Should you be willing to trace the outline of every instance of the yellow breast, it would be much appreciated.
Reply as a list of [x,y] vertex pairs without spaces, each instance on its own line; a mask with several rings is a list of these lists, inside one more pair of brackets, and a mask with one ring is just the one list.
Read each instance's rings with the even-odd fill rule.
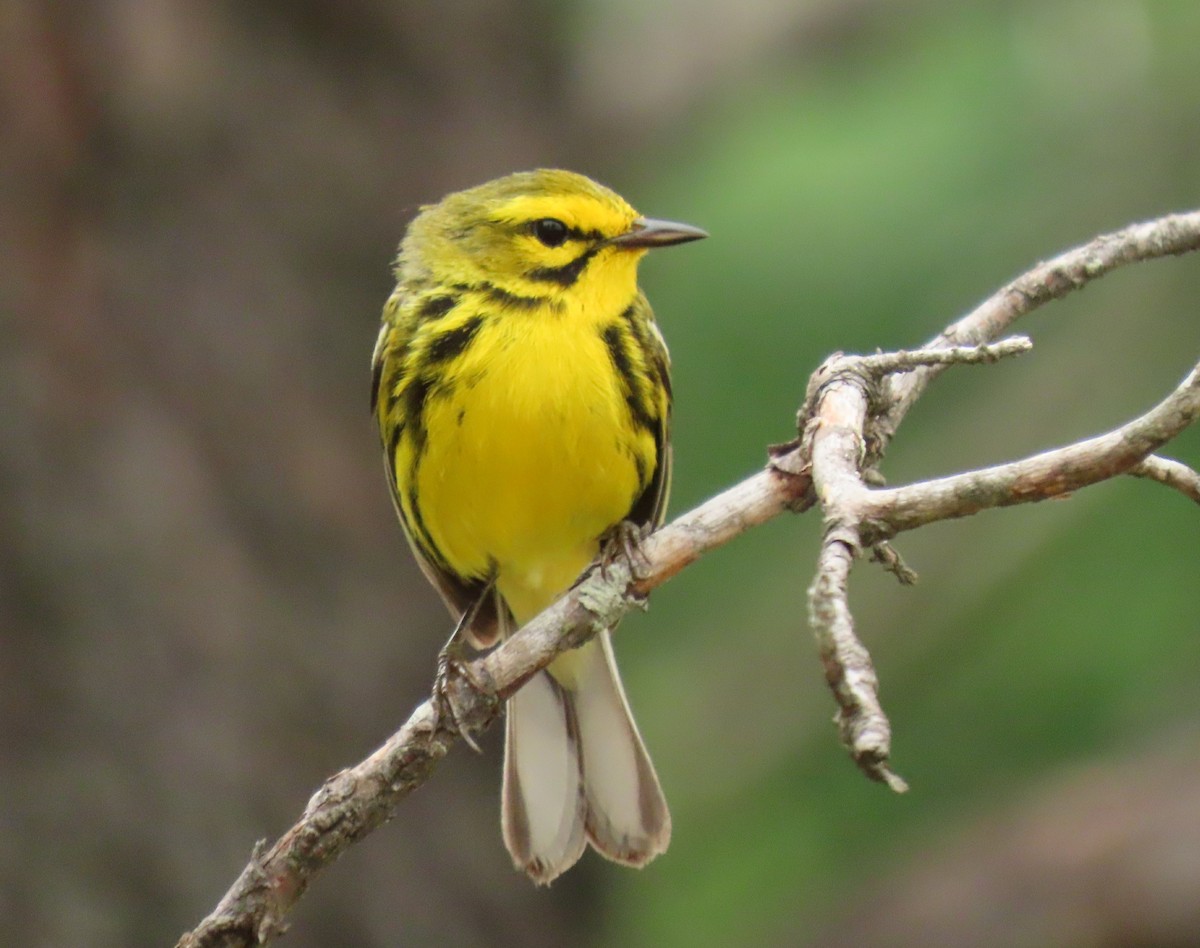
[[519,623],[526,621],[560,595],[597,554],[599,536],[627,515],[647,472],[654,469],[656,448],[652,434],[631,424],[629,410],[608,350],[595,325],[561,313],[536,312],[488,322],[455,365],[443,391],[425,406],[426,446],[414,473],[423,523],[449,566],[459,575],[483,577],[495,570],[499,587]]

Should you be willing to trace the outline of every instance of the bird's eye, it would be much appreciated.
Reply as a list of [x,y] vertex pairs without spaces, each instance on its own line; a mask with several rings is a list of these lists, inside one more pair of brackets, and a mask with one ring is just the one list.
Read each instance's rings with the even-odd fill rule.
[[562,221],[552,218],[535,220],[532,225],[532,231],[535,237],[543,244],[548,247],[557,247],[564,243],[568,235],[568,229]]

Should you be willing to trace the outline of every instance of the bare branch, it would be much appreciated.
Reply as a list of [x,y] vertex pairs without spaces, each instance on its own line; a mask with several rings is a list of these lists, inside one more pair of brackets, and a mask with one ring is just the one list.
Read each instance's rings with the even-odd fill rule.
[[871,549],[871,559],[881,564],[885,570],[892,573],[902,585],[913,585],[919,580],[916,572],[907,566],[897,551],[886,541],[878,541]]
[[886,375],[910,371],[922,367],[945,367],[958,364],[990,364],[1006,357],[1023,354],[1031,350],[1034,343],[1026,336],[1015,336],[992,344],[957,345],[942,347],[927,346],[917,350],[903,350],[891,353],[879,353],[858,357],[856,360],[861,369],[879,379]]
[[1128,471],[1131,476],[1154,480],[1177,490],[1196,503],[1200,505],[1200,474],[1186,465],[1176,460],[1151,455]]
[[[1200,210],[1140,224],[1098,238],[1029,270],[916,352],[828,359],[810,382],[801,419],[809,418],[804,437],[811,450],[813,486],[826,517],[826,536],[808,601],[827,675],[839,704],[839,731],[856,761],[873,777],[888,781],[887,721],[877,701],[869,654],[856,638],[848,607],[846,571],[865,546],[874,547],[904,529],[986,508],[1052,497],[1127,471],[1194,420],[1194,373],[1171,397],[1147,415],[1105,437],[993,469],[891,490],[874,490],[875,469],[902,419],[932,380],[949,365],[995,360],[982,346],[1002,333],[1019,317],[1127,263],[1200,249]],[[1024,351],[1025,347],[1007,339],[1004,355]],[[852,678],[860,685],[850,694],[839,683]],[[928,357],[930,350],[947,350],[944,361]],[[867,744],[855,744],[859,734],[871,735]]]
[[[1100,236],[1035,267],[1014,280],[931,340],[925,348],[980,344],[999,337],[1018,319],[1049,301],[1060,298],[1127,264],[1173,255],[1179,255],[1200,249],[1200,210],[1165,217],[1133,225],[1116,232]],[[890,395],[892,405],[880,423],[888,440],[930,382],[943,370],[945,366],[930,366],[893,380]]]
[[891,732],[890,724],[878,700],[878,679],[868,652],[857,637],[848,603],[848,582],[851,566],[858,553],[856,538],[848,534],[834,532],[827,535],[820,551],[815,579],[809,590],[809,619],[815,635],[826,678],[839,707],[835,720],[843,744],[849,749],[856,763],[871,778],[885,783],[895,792],[905,792],[908,788],[904,780],[891,770],[889,763]]
[[[1104,435],[1018,461],[909,486],[868,492],[868,496],[857,498],[859,515],[872,522],[884,537],[939,520],[967,516],[984,509],[1037,501],[1062,495],[1127,472],[1200,417],[1200,365],[1197,366],[1169,396],[1144,415]],[[1165,464],[1151,466],[1156,470],[1167,470]]]
[[[467,666],[467,680],[452,678],[449,687],[457,718],[469,733],[484,730],[498,716],[503,700],[562,651],[579,645],[601,628],[611,627],[628,610],[643,604],[648,593],[706,553],[786,510],[806,508],[810,481],[796,447],[776,458],[772,465],[673,521],[641,544],[647,567],[634,576],[621,558],[607,568],[605,577],[594,568],[565,596],[487,656]],[[389,819],[402,798],[430,777],[458,736],[449,729],[446,714],[435,731],[433,705],[429,700],[416,707],[405,724],[366,760],[331,777],[310,800],[301,819],[272,846],[257,845],[248,865],[210,915],[178,941],[177,948],[240,948],[264,944],[284,931],[283,919],[314,878],[352,844]]]
[[841,355],[830,358],[812,378],[806,403],[811,411],[803,441],[811,455],[813,488],[825,515],[826,530],[814,580],[809,590],[809,615],[828,682],[840,707],[836,721],[843,742],[862,771],[901,793],[907,786],[890,768],[890,726],[878,700],[876,675],[868,651],[857,637],[848,601],[848,578],[851,565],[867,544],[873,547],[873,555],[903,582],[911,583],[915,576],[870,520],[869,499],[878,493],[867,486],[865,464],[876,454],[869,449],[874,412],[881,412],[879,383],[886,374],[924,365],[983,364],[1030,350],[1031,342],[1022,336],[990,346],[961,346],[855,357]]
[[864,453],[864,432],[868,415],[869,387],[854,358],[842,356],[829,360],[818,374],[827,377],[820,385],[816,413],[804,435],[812,456],[813,486],[825,513],[826,527],[814,580],[808,591],[810,625],[815,635],[827,683],[832,688],[839,710],[835,719],[841,739],[858,765],[869,776],[903,792],[907,785],[889,767],[891,727],[877,698],[878,681],[868,652],[856,635],[848,600],[848,580],[852,563],[861,553],[860,523],[846,499],[866,488],[859,476]]
[[[826,674],[839,706],[838,733],[863,771],[897,789],[903,783],[889,770],[889,726],[876,693],[877,678],[867,651],[857,637],[848,603],[848,570],[865,546],[876,546],[899,532],[944,519],[967,516],[984,509],[1048,499],[1126,473],[1200,417],[1200,364],[1169,396],[1143,416],[1105,435],[1004,465],[897,488],[873,490],[862,479],[872,421],[871,408],[879,399],[860,364],[878,358],[842,356],[829,360],[818,374],[816,406],[805,437],[811,440],[813,488],[825,515],[826,533],[809,597],[809,611]],[[1177,464],[1168,470],[1178,479],[1187,468]]]
[[902,580],[914,576],[886,541],[894,533],[936,520],[1057,495],[1123,473],[1153,478],[1200,502],[1200,476],[1185,465],[1150,454],[1200,415],[1200,365],[1170,397],[1141,418],[1102,437],[982,471],[894,489],[873,489],[874,465],[912,404],[947,365],[986,362],[1028,350],[1029,340],[1020,337],[987,346],[1020,316],[1124,264],[1200,248],[1200,211],[1163,218],[1102,237],[1028,271],[918,351],[858,357],[835,356],[813,375],[801,415],[801,439],[772,449],[769,466],[656,532],[642,544],[645,566],[617,561],[602,575],[594,568],[570,592],[489,655],[468,665],[448,686],[456,715],[435,716],[430,701],[420,704],[400,729],[366,760],[331,777],[310,800],[300,820],[271,846],[256,845],[251,860],[214,911],[178,942],[178,948],[262,945],[285,930],[284,918],[315,877],[353,843],[390,818],[400,800],[428,778],[459,736],[448,728],[452,717],[469,733],[485,729],[498,716],[504,700],[560,652],[578,645],[643,602],[648,594],[699,557],[786,510],[804,511],[820,498],[827,528],[809,598],[809,610],[826,676],[837,700],[839,733],[864,771],[899,791],[906,785],[889,767],[890,727],[877,698],[877,678],[868,653],[856,636],[846,590],[853,561],[867,548]]

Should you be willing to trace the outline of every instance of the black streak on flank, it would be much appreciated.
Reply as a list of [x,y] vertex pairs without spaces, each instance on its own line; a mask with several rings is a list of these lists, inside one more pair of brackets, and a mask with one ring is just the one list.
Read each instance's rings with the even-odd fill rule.
[[405,391],[405,423],[411,427],[411,433],[416,456],[420,454],[424,446],[425,436],[425,430],[423,416],[424,407],[431,385],[430,380],[424,376],[419,376],[411,381]]
[[414,485],[408,492],[409,507],[412,519],[410,526],[419,546],[435,564],[441,565],[443,561],[431,537],[420,510],[418,493],[415,485],[416,473],[415,466],[412,472],[412,481]]
[[627,386],[631,389],[633,381],[633,370],[631,362],[623,344],[621,329],[616,324],[610,324],[603,329],[601,336],[607,348],[612,364]]
[[388,393],[387,403],[388,411],[393,412],[401,397],[402,391],[402,383],[406,375],[407,367],[405,363],[399,362],[394,365],[390,374],[385,377],[381,377],[381,385],[385,387]]
[[393,411],[400,398],[400,384],[403,378],[403,372],[401,370],[396,372],[390,380],[390,384],[388,398],[388,412]]
[[456,306],[459,301],[459,297],[455,295],[439,295],[428,298],[420,305],[418,317],[423,321],[440,318]]
[[631,391],[627,396],[626,400],[632,417],[635,423],[641,428],[648,431],[655,431],[657,424],[657,420],[649,411],[639,395]]
[[656,381],[664,388],[669,403],[673,396],[669,367],[663,351],[655,347],[651,352],[651,356],[648,364],[652,368]]
[[399,443],[404,430],[404,424],[398,423],[391,428],[389,435],[388,452],[388,466],[389,470],[394,470]]
[[645,462],[641,454],[634,453],[633,458],[636,469],[637,480],[640,491],[644,491],[649,483]]
[[530,271],[526,274],[527,278],[535,281],[554,283],[564,287],[568,287],[574,284],[592,258],[599,251],[601,244],[589,248],[573,260],[559,267],[541,267]]
[[[637,318],[638,312],[638,300],[628,306],[622,313],[620,319],[624,322],[633,338],[637,343],[641,351],[649,353],[652,348],[649,328],[644,321]],[[642,305],[646,307],[648,316],[648,305],[642,300]]]
[[450,360],[461,354],[469,345],[484,322],[483,316],[476,315],[454,328],[440,333],[431,340],[426,349],[426,359],[429,364],[439,364]]
[[[403,382],[406,372],[405,364],[397,358],[388,358],[385,354],[376,363],[374,369],[374,384],[372,396],[372,411],[376,410],[381,391],[387,391],[387,408],[389,412],[393,411],[400,398]],[[387,365],[385,370],[385,361]]]
[[653,381],[665,388],[669,402],[672,395],[670,374],[664,351],[654,338],[653,329],[643,321],[636,318],[639,302],[648,309],[646,315],[650,316],[648,304],[643,299],[630,304],[621,314],[621,318],[628,326],[630,331],[646,356],[646,368]]
[[609,356],[614,368],[622,380],[626,393],[626,400],[635,423],[646,430],[654,430],[656,421],[645,404],[638,389],[637,382],[632,363],[626,350],[619,325],[611,324],[602,331],[601,336],[608,350]]

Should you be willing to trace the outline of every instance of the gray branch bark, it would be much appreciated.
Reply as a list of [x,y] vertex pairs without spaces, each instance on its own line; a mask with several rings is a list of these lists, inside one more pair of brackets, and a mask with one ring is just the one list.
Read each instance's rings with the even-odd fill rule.
[[431,700],[418,705],[404,725],[367,759],[329,778],[310,800],[299,820],[273,844],[259,843],[244,870],[210,915],[178,941],[177,948],[240,948],[265,944],[284,931],[287,914],[315,877],[352,844],[383,823],[411,790],[425,782],[461,735],[452,729],[452,718],[469,734],[486,729],[499,715],[505,699],[563,650],[577,646],[645,601],[648,594],[704,554],[785,511],[801,512],[819,502],[826,528],[809,597],[809,614],[825,673],[837,703],[839,735],[865,773],[899,791],[906,785],[890,768],[890,726],[878,698],[878,677],[857,634],[847,598],[852,565],[866,550],[904,582],[914,577],[886,541],[900,531],[993,507],[1040,500],[1126,473],[1153,479],[1200,503],[1200,477],[1189,466],[1152,454],[1200,416],[1200,365],[1160,404],[1141,417],[1105,435],[996,467],[896,488],[877,488],[875,469],[905,415],[935,377],[949,365],[987,363],[1028,350],[1030,341],[1019,337],[991,345],[1018,318],[1125,264],[1200,249],[1200,210],[1143,223],[1099,238],[1029,270],[917,351],[862,356],[834,356],[813,375],[800,416],[801,438],[773,448],[767,467],[663,527],[644,542],[639,563],[615,562],[602,572],[594,567],[569,593],[490,654],[471,663],[448,687],[455,715],[437,715]]

